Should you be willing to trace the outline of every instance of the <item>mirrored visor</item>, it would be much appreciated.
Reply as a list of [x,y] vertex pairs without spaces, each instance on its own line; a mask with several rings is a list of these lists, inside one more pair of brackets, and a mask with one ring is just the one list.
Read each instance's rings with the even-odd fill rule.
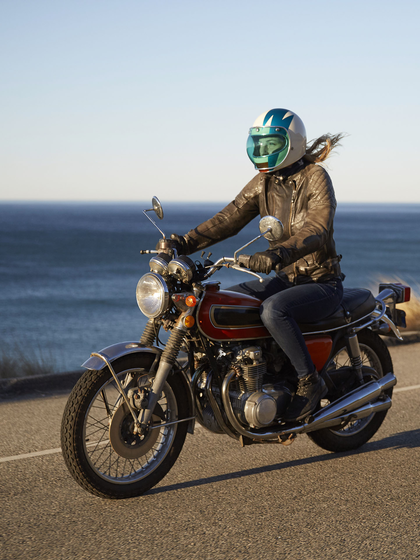
[[250,134],[248,138],[247,150],[248,154],[251,159],[265,157],[282,152],[288,146],[288,136],[286,130],[278,127],[256,127],[250,129]]

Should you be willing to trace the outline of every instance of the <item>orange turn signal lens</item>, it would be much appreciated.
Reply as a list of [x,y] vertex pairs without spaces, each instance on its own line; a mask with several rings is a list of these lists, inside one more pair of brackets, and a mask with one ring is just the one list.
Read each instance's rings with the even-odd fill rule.
[[192,316],[186,316],[184,320],[184,323],[185,327],[190,328],[194,326],[195,322],[195,318]]
[[197,301],[195,297],[196,296],[190,295],[186,297],[185,302],[188,307],[193,307],[196,305]]

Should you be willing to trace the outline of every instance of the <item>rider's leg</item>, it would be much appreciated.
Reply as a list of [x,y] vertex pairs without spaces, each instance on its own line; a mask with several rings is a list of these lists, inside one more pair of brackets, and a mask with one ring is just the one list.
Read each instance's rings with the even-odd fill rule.
[[342,298],[342,288],[341,281],[333,281],[326,283],[311,283],[295,286],[265,299],[261,306],[261,317],[267,329],[289,358],[298,375],[298,389],[295,397],[287,413],[287,419],[300,419],[312,412],[326,392],[325,384],[316,371],[302,334],[298,326],[299,322],[309,323],[322,319],[332,314],[339,305]]

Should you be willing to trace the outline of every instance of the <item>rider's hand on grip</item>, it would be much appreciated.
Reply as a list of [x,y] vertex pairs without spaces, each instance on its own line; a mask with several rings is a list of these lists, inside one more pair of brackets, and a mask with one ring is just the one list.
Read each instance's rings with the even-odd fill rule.
[[258,252],[251,256],[249,263],[249,267],[252,271],[257,272],[268,274],[276,267],[281,264],[281,259],[277,254],[272,251],[265,251],[263,252]]
[[186,241],[184,237],[173,233],[170,237],[173,242],[174,242],[178,255],[187,255],[187,245]]
[[238,258],[238,262],[239,266],[247,268],[250,268],[250,263],[251,255],[240,254]]

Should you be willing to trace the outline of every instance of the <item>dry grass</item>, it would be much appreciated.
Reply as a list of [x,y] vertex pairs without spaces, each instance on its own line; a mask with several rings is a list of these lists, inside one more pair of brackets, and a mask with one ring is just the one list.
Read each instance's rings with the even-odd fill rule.
[[403,309],[406,313],[407,331],[420,331],[420,300],[417,296],[412,293],[411,300],[406,303],[397,305],[397,308]]
[[55,362],[52,356],[44,351],[24,348],[24,350],[20,347],[13,347],[9,346],[0,348],[0,379],[23,377],[50,374],[56,372]]

